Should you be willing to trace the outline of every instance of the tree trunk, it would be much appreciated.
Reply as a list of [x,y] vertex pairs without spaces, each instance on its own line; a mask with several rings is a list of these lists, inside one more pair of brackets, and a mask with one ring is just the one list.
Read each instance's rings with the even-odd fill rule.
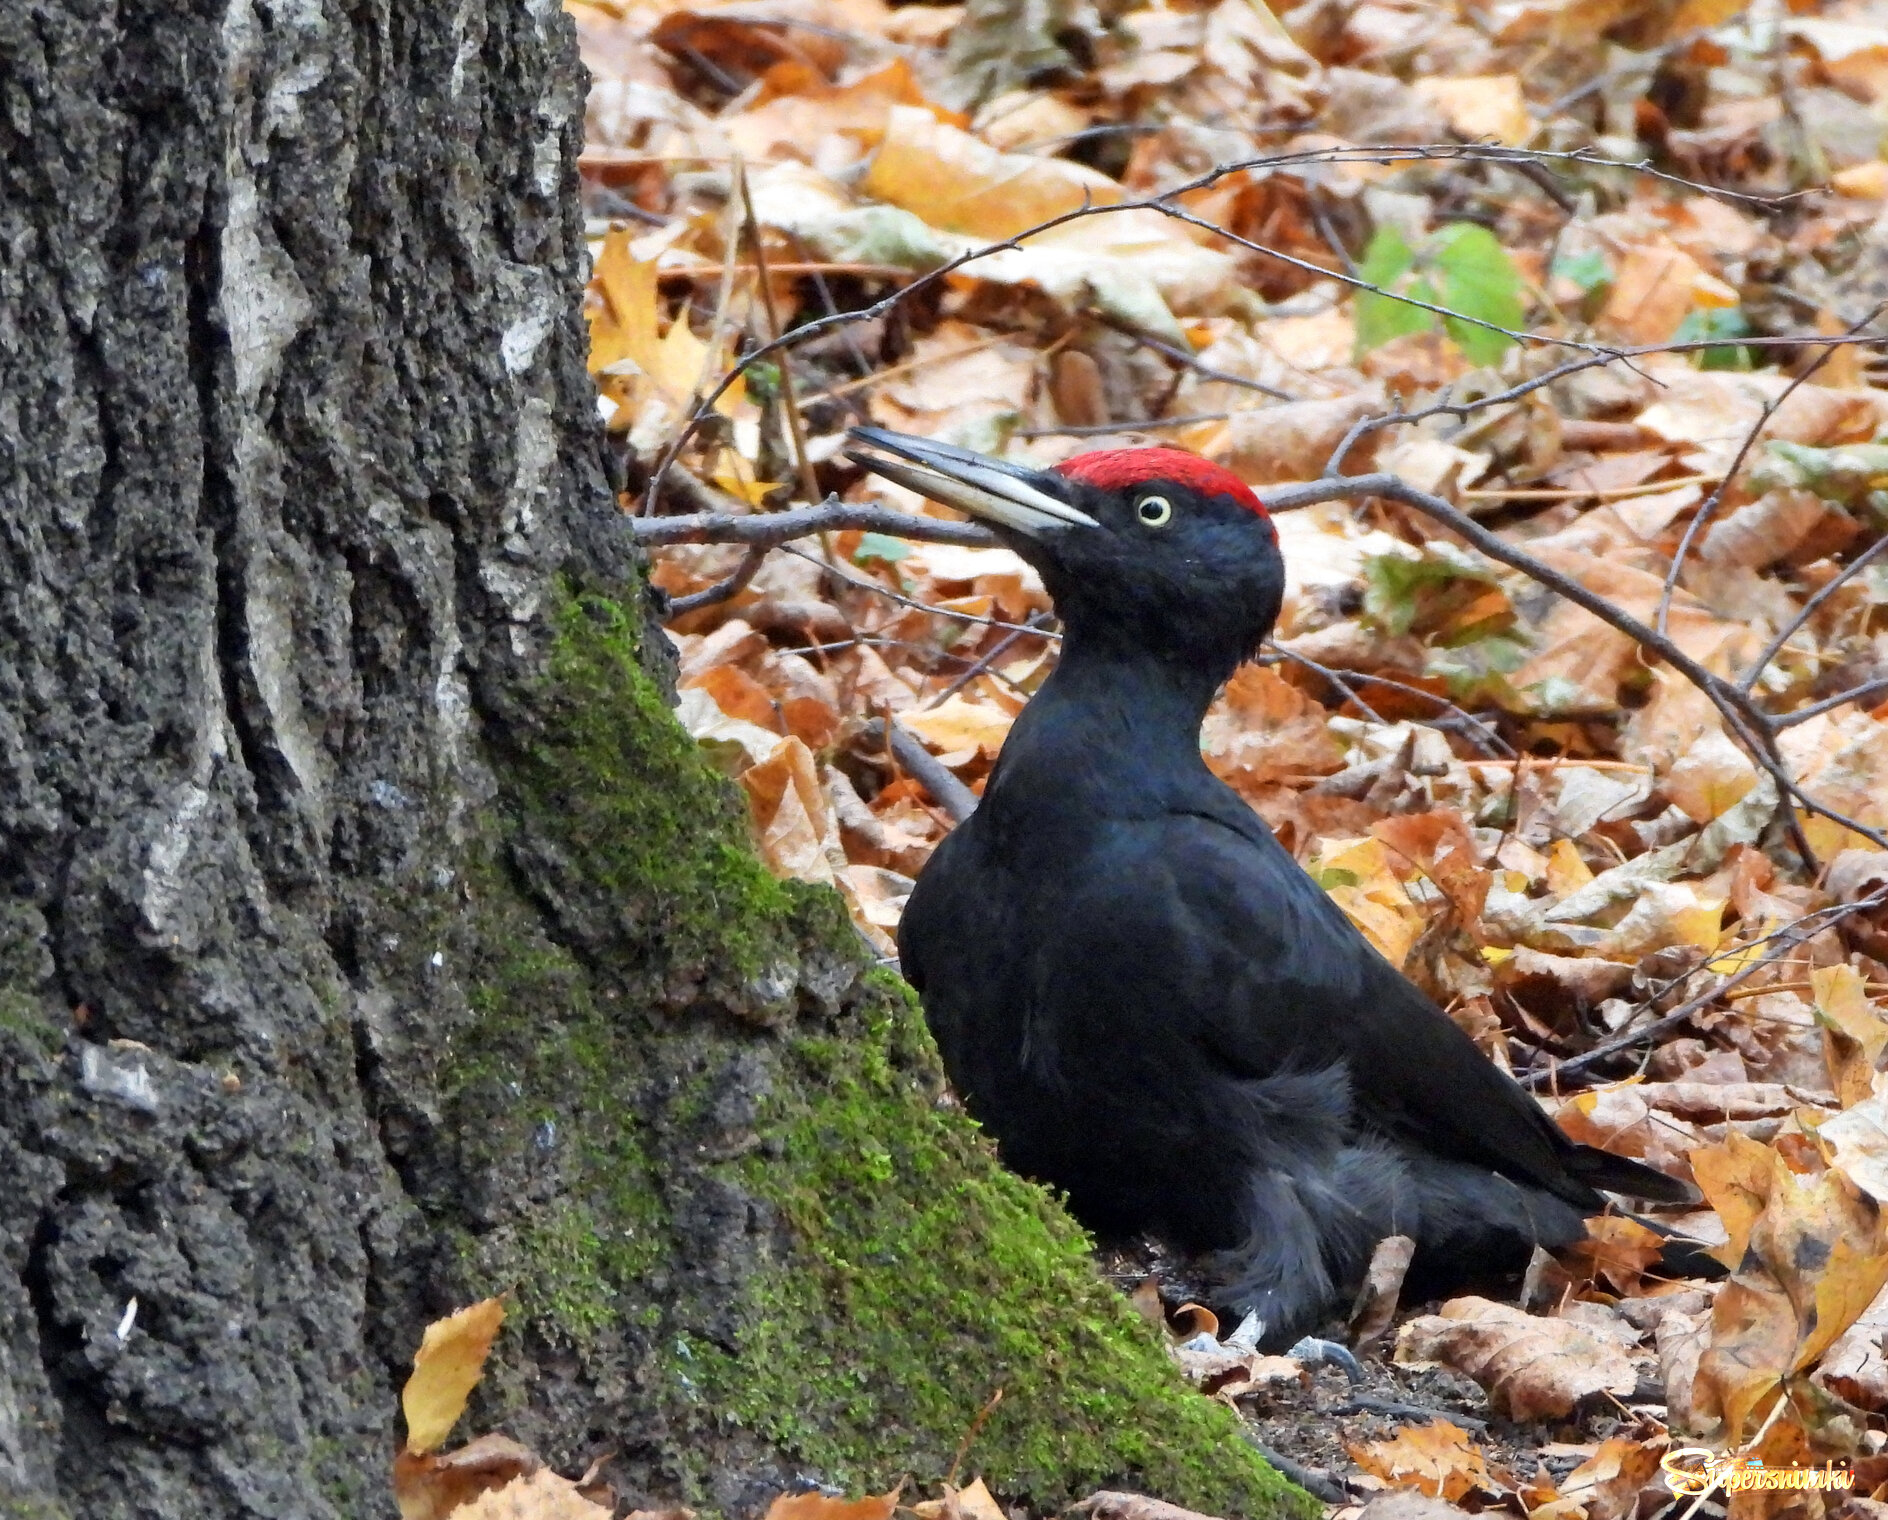
[[386,1514],[398,1389],[425,1321],[480,1295],[509,1290],[515,1308],[472,1414],[568,1466],[600,1456],[624,1499],[747,1512],[802,1476],[857,1487],[934,1479],[999,1387],[965,1467],[1038,1504],[1110,1479],[1230,1513],[1302,1505],[1240,1442],[1226,1413],[1184,1391],[1044,1195],[1001,1172],[967,1122],[941,1106],[936,1060],[902,984],[870,969],[833,895],[771,880],[747,849],[744,811],[667,715],[665,657],[604,475],[577,304],[585,255],[574,182],[582,81],[555,1],[7,0],[0,8],[0,1418],[0,1516],[353,1518]]

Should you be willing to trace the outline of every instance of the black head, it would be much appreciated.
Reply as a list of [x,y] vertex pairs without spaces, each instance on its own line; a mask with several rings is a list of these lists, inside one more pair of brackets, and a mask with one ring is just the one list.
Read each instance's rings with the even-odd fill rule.
[[999,535],[1040,572],[1071,639],[1088,647],[1143,651],[1224,676],[1255,651],[1277,618],[1284,588],[1283,564],[1273,523],[1255,494],[1231,472],[1187,451],[1162,446],[1109,450],[1077,456],[1050,470],[1031,470],[941,443],[874,428],[857,428],[852,437],[897,459],[857,452],[851,456],[868,469],[990,523]]

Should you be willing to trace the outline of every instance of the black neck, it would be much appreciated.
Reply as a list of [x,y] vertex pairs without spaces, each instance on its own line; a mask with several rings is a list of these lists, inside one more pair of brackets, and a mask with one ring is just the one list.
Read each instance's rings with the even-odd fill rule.
[[985,796],[993,801],[1012,781],[1035,791],[1047,784],[1078,805],[1113,812],[1121,805],[1194,787],[1210,777],[1199,752],[1199,728],[1212,699],[1230,671],[1171,659],[1073,633],[1066,635],[1058,666],[1015,722]]

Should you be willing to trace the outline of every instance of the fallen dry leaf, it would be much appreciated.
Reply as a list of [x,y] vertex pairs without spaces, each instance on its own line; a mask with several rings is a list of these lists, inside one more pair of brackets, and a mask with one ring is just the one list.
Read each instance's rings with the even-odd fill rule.
[[394,1456],[393,1485],[401,1520],[445,1520],[476,1496],[511,1483],[516,1478],[536,1472],[543,1465],[535,1453],[504,1435],[486,1434],[453,1451],[417,1453],[404,1448]]
[[407,1429],[406,1450],[416,1454],[430,1453],[443,1443],[463,1413],[467,1399],[481,1377],[484,1363],[506,1315],[502,1300],[491,1297],[427,1326],[402,1395],[402,1407]]
[[599,1505],[584,1497],[573,1482],[543,1468],[533,1473],[515,1478],[503,1487],[485,1492],[451,1513],[455,1520],[607,1520],[613,1506]]
[[1545,1318],[1475,1296],[1445,1302],[1438,1314],[1412,1319],[1400,1331],[1394,1359],[1400,1364],[1435,1360],[1471,1376],[1488,1391],[1491,1405],[1506,1418],[1522,1420],[1568,1415],[1580,1400],[1595,1393],[1628,1394],[1637,1385],[1638,1373],[1631,1351],[1639,1336],[1622,1320]]
[[830,1497],[817,1492],[778,1495],[769,1506],[763,1520],[890,1520],[897,1506],[900,1490],[895,1490],[883,1495],[869,1496],[854,1500]]
[[1773,1394],[1809,1368],[1888,1283],[1888,1239],[1877,1206],[1833,1171],[1800,1178],[1772,1151],[1769,1183],[1761,1212],[1750,1227],[1747,1251],[1714,1300],[1711,1342],[1702,1355],[1691,1401],[1701,1416],[1719,1421],[1726,1441],[1741,1442],[1761,1420]]
[[1510,1486],[1490,1472],[1486,1455],[1464,1430],[1444,1419],[1426,1425],[1399,1427],[1390,1440],[1345,1445],[1352,1458],[1366,1472],[1398,1486],[1413,1488],[1452,1502],[1475,1493],[1491,1495],[1502,1493]]

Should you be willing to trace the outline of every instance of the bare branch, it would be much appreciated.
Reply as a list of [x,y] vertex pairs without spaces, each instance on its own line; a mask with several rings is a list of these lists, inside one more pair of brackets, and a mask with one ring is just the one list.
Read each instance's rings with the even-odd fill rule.
[[1739,686],[1743,692],[1750,692],[1764,670],[1829,597],[1857,575],[1888,548],[1888,534],[1880,538],[1826,584],[1809,597],[1793,619],[1781,629],[1759,655]]
[[978,801],[977,795],[934,756],[915,733],[893,719],[888,723],[877,719],[865,729],[866,741],[886,744],[897,763],[919,782],[955,824],[961,824],[975,811]]
[[[1656,624],[1661,633],[1666,629],[1670,604],[1684,564],[1697,535],[1711,519],[1761,434],[1791,395],[1814,376],[1837,351],[1839,344],[1830,343],[1766,405],[1745,436],[1736,454],[1716,487],[1687,524],[1666,576],[1657,610]],[[1854,338],[1879,315],[1888,303],[1883,303],[1850,327],[1845,337]]]
[[1845,917],[1888,903],[1888,886],[1854,902],[1817,910],[1767,937],[1771,944],[1761,957],[1661,1017],[1607,1041],[1581,1054],[1521,1077],[1522,1084],[1534,1091],[1586,1070],[1612,1056],[1676,1030],[1699,1011]]
[[1772,729],[1778,731],[1794,726],[1840,706],[1882,693],[1888,693],[1888,677],[1865,682],[1858,686],[1788,713],[1771,717],[1769,721]]
[[919,541],[971,547],[994,547],[999,543],[993,533],[979,525],[924,517],[875,504],[851,504],[830,497],[819,505],[775,513],[734,514],[719,512],[704,512],[668,517],[637,517],[626,520],[637,543],[646,547],[691,543],[737,543],[766,548],[828,531],[862,530]]
[[768,550],[764,545],[749,549],[734,572],[719,582],[703,590],[672,600],[668,616],[675,617],[726,601],[738,594],[750,583],[764,561]]

